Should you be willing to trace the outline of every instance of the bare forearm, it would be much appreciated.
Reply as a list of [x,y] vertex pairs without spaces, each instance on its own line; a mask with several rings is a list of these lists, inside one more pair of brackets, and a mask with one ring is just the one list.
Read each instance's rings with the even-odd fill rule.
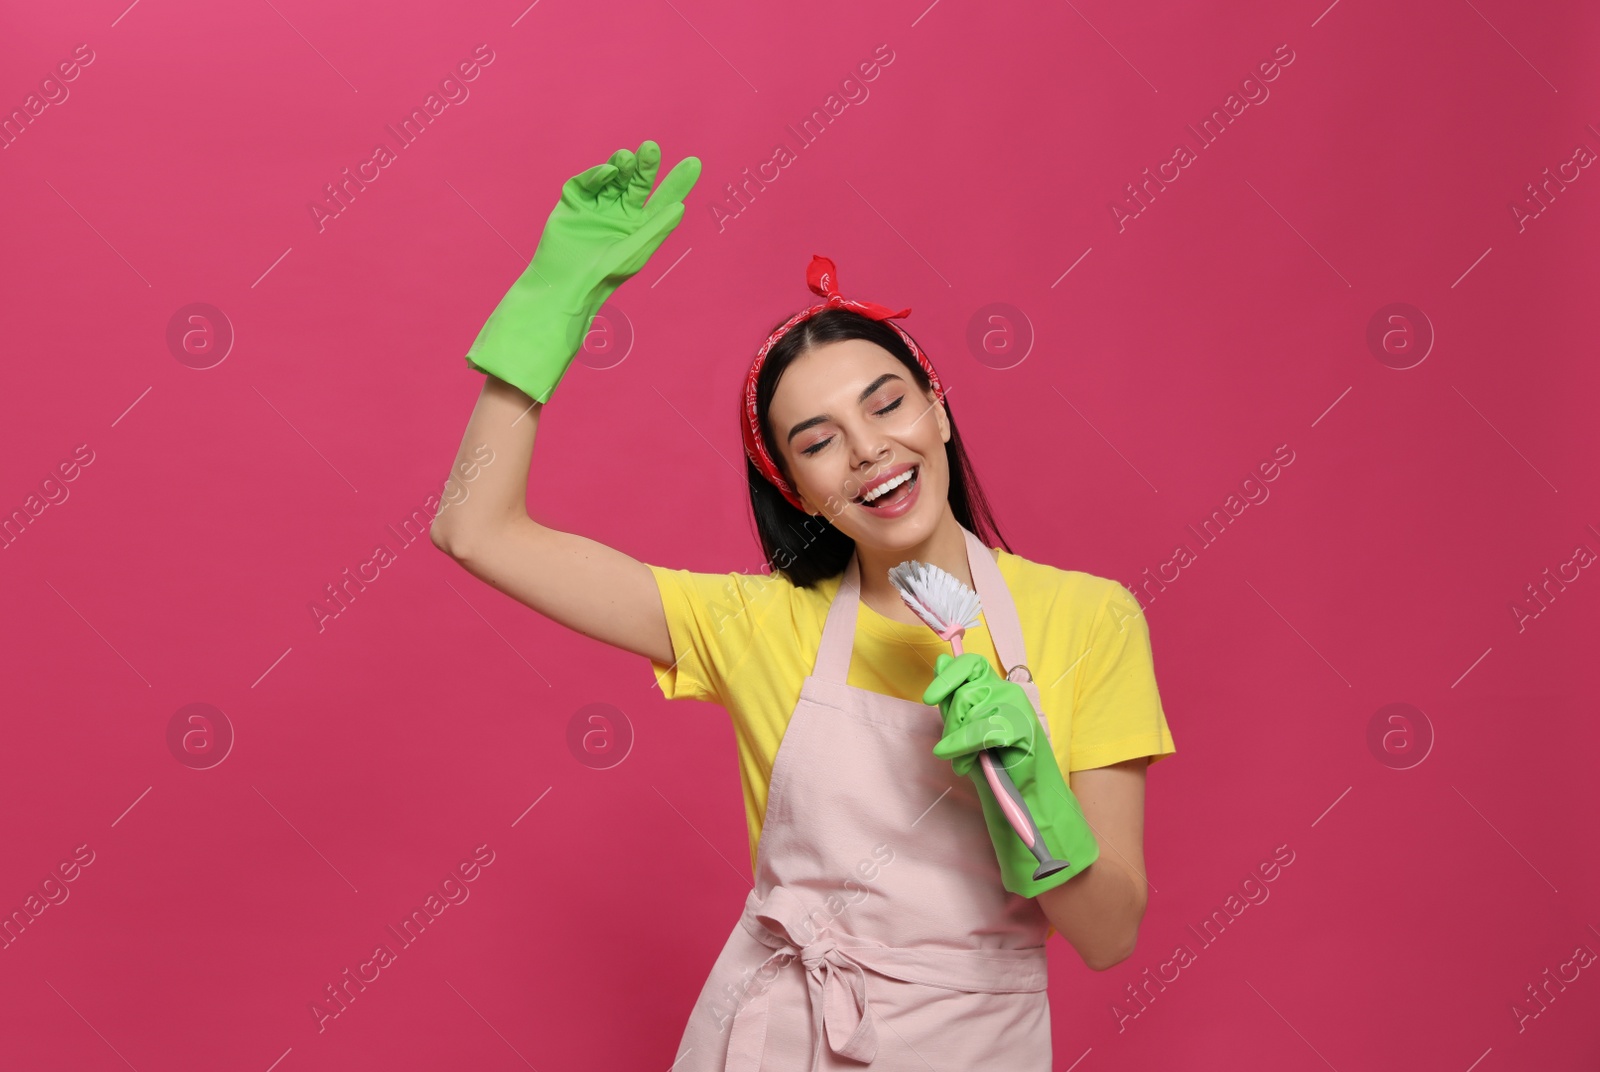
[[1104,970],[1127,958],[1133,951],[1146,903],[1146,884],[1142,876],[1134,876],[1102,842],[1100,857],[1071,880],[1039,895],[1037,899],[1048,920],[1079,954],[1085,964],[1093,970]]
[[460,547],[507,522],[527,519],[526,494],[533,446],[542,405],[520,390],[488,374],[466,428],[443,493],[441,510],[434,520],[430,533],[434,543],[445,551]]

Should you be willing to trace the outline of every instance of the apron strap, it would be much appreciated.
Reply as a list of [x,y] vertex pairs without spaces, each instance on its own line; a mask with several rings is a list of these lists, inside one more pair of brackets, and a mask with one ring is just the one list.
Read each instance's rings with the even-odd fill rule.
[[972,572],[976,591],[980,597],[984,618],[1001,663],[1001,676],[1005,677],[1019,664],[1027,664],[1031,675],[1031,669],[1015,603],[997,563],[990,554],[989,550],[975,534],[963,527],[968,547],[969,568]]
[[827,615],[812,674],[824,680],[845,684],[853,645],[859,598],[859,570],[856,553],[852,551],[839,588]]

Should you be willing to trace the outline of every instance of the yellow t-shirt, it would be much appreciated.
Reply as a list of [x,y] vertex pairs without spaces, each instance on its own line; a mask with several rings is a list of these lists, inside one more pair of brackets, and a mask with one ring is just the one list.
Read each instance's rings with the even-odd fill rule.
[[[651,565],[661,596],[676,658],[673,664],[650,663],[665,698],[714,702],[729,712],[735,732],[753,870],[773,763],[805,678],[812,671],[830,604],[842,581],[842,573],[809,589],[794,586],[781,574],[700,573]],[[1176,752],[1157,689],[1147,623],[1134,596],[1119,582],[1078,571],[1063,570],[1000,550],[997,563],[1015,603],[1058,764],[1064,774],[1148,755],[1152,763]],[[889,619],[860,601],[847,685],[919,702],[932,678],[937,655],[952,649],[926,626]],[[1003,674],[985,619],[963,635],[963,650],[980,652]]]

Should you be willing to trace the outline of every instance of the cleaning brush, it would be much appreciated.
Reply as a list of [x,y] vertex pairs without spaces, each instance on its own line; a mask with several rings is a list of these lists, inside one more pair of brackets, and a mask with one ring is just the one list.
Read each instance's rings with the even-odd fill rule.
[[[956,656],[963,654],[961,639],[967,629],[978,625],[981,603],[978,594],[947,571],[934,565],[911,559],[888,570],[889,579],[905,603],[943,639],[951,643]],[[1005,770],[996,749],[985,749],[979,753],[980,764],[995,799],[1013,829],[1039,862],[1033,876],[1036,881],[1070,866],[1067,862],[1054,858],[1040,833],[1024,799]]]

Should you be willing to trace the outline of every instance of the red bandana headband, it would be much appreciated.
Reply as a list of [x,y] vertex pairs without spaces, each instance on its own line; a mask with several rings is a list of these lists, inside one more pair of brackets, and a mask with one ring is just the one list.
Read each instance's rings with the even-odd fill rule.
[[836,267],[831,259],[815,254],[806,270],[809,289],[826,300],[797,313],[772,333],[757,353],[749,370],[743,394],[742,433],[746,455],[766,479],[777,488],[792,505],[802,511],[806,509],[796,493],[783,478],[762,439],[756,400],[756,386],[761,369],[771,348],[795,326],[826,309],[837,307],[850,309],[877,321],[888,323],[900,336],[927,375],[937,402],[943,400],[944,390],[932,365],[916,344],[892,319],[905,317],[912,311],[908,308],[896,312],[875,303],[842,298],[838,290]]

